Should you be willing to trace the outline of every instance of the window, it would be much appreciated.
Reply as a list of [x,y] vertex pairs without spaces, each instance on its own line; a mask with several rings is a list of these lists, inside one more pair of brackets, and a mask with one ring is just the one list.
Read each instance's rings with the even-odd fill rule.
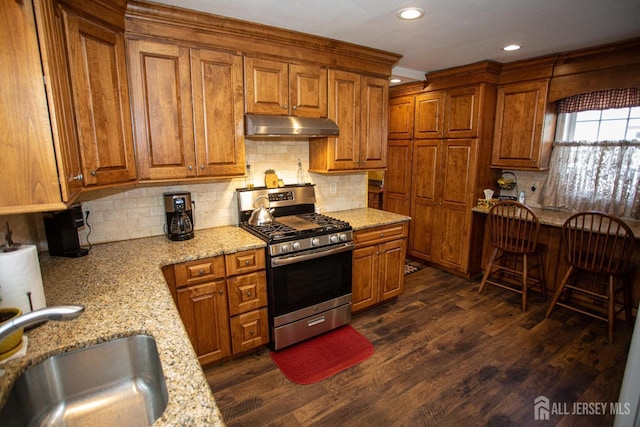
[[631,89],[631,97],[625,88],[580,95],[559,101],[558,126],[550,164],[549,174],[541,195],[541,202],[544,207],[563,208],[574,210],[600,210],[616,216],[640,219],[640,130],[640,102],[638,89]]
[[556,133],[556,140],[561,141],[607,141],[630,140],[640,140],[640,107],[629,107],[604,110],[591,110],[572,113],[560,113],[558,119],[558,125]]

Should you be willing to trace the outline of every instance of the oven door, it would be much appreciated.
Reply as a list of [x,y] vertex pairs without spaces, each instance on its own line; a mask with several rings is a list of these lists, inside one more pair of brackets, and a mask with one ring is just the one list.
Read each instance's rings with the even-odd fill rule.
[[319,311],[350,303],[352,288],[352,261],[353,243],[349,242],[340,245],[303,252],[289,256],[275,257],[270,259],[268,271],[269,276],[268,280],[270,305],[270,314],[276,319],[274,327],[297,320]]

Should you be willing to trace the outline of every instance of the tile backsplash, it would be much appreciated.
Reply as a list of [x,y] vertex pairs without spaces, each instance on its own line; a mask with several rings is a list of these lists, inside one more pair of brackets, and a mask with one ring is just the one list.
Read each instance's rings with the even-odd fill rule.
[[[93,244],[159,235],[163,235],[166,220],[162,196],[164,192],[177,191],[189,191],[195,204],[195,229],[238,224],[235,189],[246,186],[244,177],[204,183],[159,186],[139,185],[129,190],[117,189],[99,190],[82,194],[79,199],[84,212],[89,211],[88,225],[78,230],[81,245],[87,245],[87,238]],[[321,212],[326,212],[367,207],[367,176],[366,172],[341,175],[322,175],[308,172],[309,145],[306,140],[273,140],[265,141],[245,140],[246,161],[251,165],[255,186],[264,185],[264,170],[273,168],[285,184],[295,184],[297,179],[298,158],[301,162],[306,181],[316,184],[316,205]],[[48,250],[41,213],[0,216],[0,230],[7,221],[14,231],[13,240],[38,245],[40,251]],[[3,236],[0,243],[4,243]]]

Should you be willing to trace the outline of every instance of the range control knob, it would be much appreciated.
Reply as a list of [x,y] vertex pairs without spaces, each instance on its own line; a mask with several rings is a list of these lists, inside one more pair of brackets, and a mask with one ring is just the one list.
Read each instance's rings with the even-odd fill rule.
[[320,242],[318,238],[314,238],[312,239],[311,240],[311,246],[319,246],[320,244]]
[[289,252],[289,246],[287,244],[283,244],[281,247],[281,252],[284,253]]
[[292,249],[295,250],[299,250],[300,248],[300,243],[298,242],[293,242],[292,245]]
[[347,235],[343,233],[342,232],[339,236],[339,239],[342,241],[347,241],[348,239]]
[[330,242],[333,243],[337,243],[339,240],[339,236],[337,235],[331,235],[330,238]]

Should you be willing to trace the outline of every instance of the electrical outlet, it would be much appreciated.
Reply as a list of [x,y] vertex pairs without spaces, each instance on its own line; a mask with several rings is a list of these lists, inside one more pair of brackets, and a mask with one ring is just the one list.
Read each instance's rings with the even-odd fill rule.
[[532,182],[531,187],[530,189],[533,194],[539,187],[539,186],[538,182]]
[[337,184],[336,182],[332,182],[330,186],[330,194],[335,195],[337,192]]

